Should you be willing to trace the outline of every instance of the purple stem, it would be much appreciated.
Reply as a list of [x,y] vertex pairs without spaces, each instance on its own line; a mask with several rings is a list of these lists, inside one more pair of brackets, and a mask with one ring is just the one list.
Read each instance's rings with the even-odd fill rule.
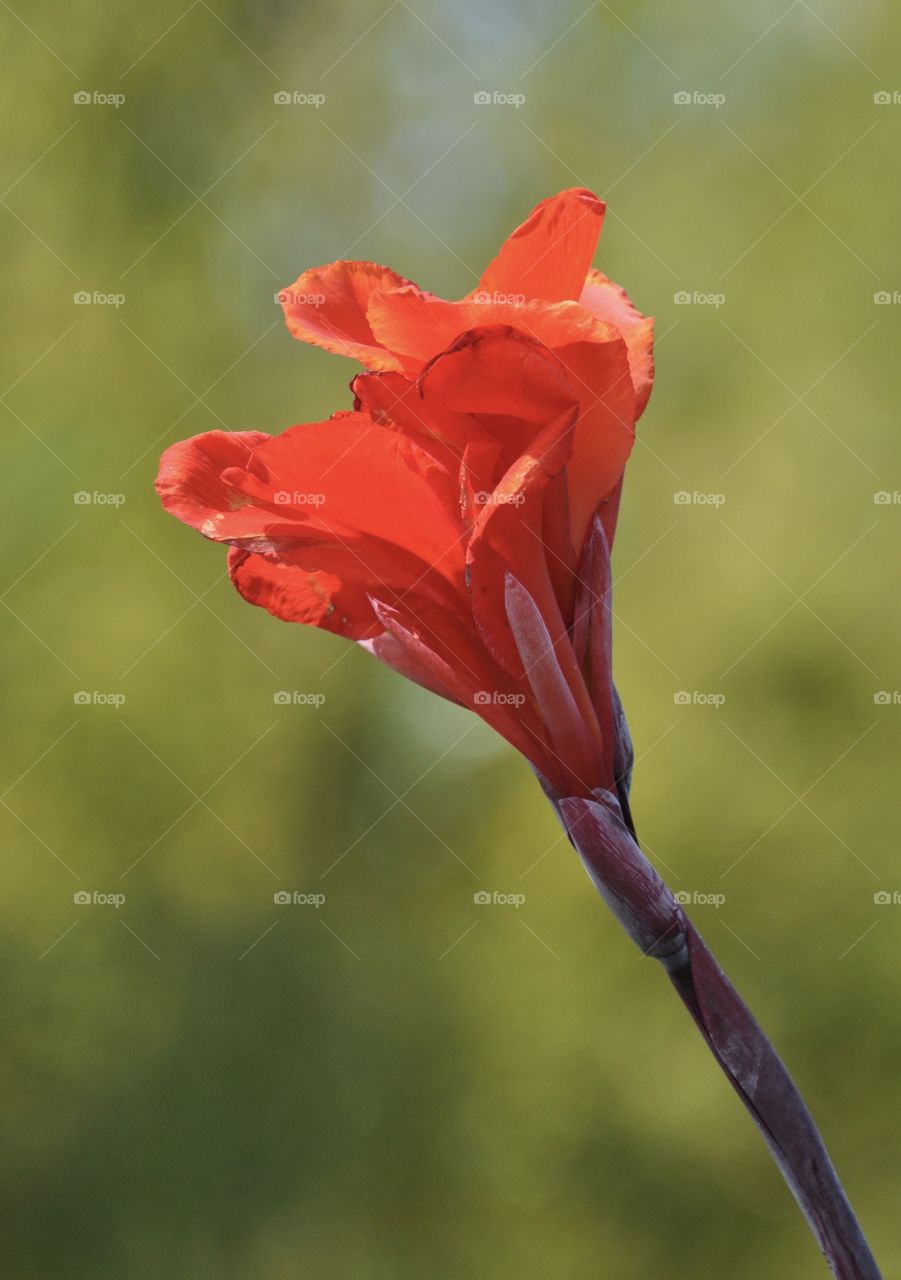
[[881,1280],[881,1275],[808,1109],[779,1056],[667,886],[639,848],[614,796],[600,793],[598,799],[564,798],[555,802],[563,825],[605,901],[643,952],[660,960],[717,1062],[756,1123],[837,1280]]

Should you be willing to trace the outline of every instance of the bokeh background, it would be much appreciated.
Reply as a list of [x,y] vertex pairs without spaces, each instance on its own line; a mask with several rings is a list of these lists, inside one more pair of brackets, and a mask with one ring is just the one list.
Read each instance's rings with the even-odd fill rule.
[[[547,193],[584,183],[610,201],[598,263],[658,319],[658,382],[630,468],[616,551],[616,672],[640,756],[634,794],[639,831],[800,1080],[887,1275],[898,1276],[901,891],[898,404],[901,13],[886,0],[666,5],[665,0],[441,5],[432,0],[290,3],[2,3],[3,420],[7,460],[3,530],[2,1021],[3,1179],[11,1278],[423,1280],[561,1277],[821,1277],[826,1270],[763,1146],[656,967],[639,959],[591,889],[525,765],[474,718],[416,690],[336,638],[289,627],[240,602],[224,576],[224,553],[161,514],[151,484],[164,445],[215,426],[274,431],[347,405],[351,364],[290,340],[273,297],[307,266],[344,256],[375,259],[449,297],[467,292],[502,238]],[[475,892],[522,896],[520,905],[478,906]],[[277,904],[286,891],[323,901]]]

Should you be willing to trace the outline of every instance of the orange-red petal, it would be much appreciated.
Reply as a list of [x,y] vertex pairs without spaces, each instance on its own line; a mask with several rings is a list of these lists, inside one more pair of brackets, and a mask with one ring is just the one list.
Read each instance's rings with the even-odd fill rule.
[[536,433],[579,401],[556,356],[528,335],[508,326],[498,325],[468,330],[425,368],[418,382],[424,412],[442,419],[450,417],[463,425],[465,470],[464,483],[478,472],[480,491],[493,489],[511,465],[525,452]]
[[410,375],[418,373],[428,361],[445,350],[463,333],[474,328],[507,324],[551,348],[580,340],[604,341],[617,335],[614,328],[597,320],[576,301],[547,302],[538,300],[520,304],[514,301],[496,301],[486,295],[479,301],[479,295],[457,302],[443,300],[410,287],[372,295],[367,314],[375,339],[395,355],[403,368]]
[[282,620],[321,627],[355,639],[361,639],[372,633],[375,621],[364,594],[362,610],[351,608],[350,615],[345,600],[339,609],[336,604],[343,594],[343,584],[341,578],[325,569],[308,569],[290,561],[278,560],[231,547],[228,556],[229,575],[234,585],[245,600],[266,610],[274,616]]
[[612,324],[620,331],[627,345],[632,379],[636,394],[636,421],[644,410],[652,389],[654,372],[653,351],[653,318],[643,316],[635,307],[624,290],[599,271],[590,269],[579,300],[586,309],[599,320]]
[[369,301],[379,292],[408,286],[415,289],[409,282],[389,269],[369,262],[338,261],[305,271],[295,283],[279,295],[288,329],[296,338],[358,361],[371,369],[390,370],[399,368],[398,362],[374,337],[367,316]]
[[539,203],[527,218],[507,239],[480,279],[477,295],[518,295],[525,300],[540,299],[550,302],[578,299],[594,254],[603,221],[605,206],[593,193],[583,188],[571,188]]
[[603,343],[575,342],[554,352],[580,394],[579,419],[575,429],[572,458],[568,470],[569,509],[572,545],[578,550],[586,538],[591,518],[600,504],[619,483],[634,442],[635,398],[626,346],[621,338]]
[[566,631],[548,570],[543,537],[544,494],[550,481],[564,469],[571,455],[573,430],[577,412],[575,405],[536,434],[488,497],[476,519],[467,552],[468,579],[474,620],[485,643],[506,671],[520,678],[523,672],[516,645],[507,623],[505,604],[506,575],[515,575],[538,605],[556,642]]
[[[466,416],[432,403],[426,408],[418,381],[396,372],[360,374],[350,382],[355,395],[355,408],[366,413],[377,423],[396,427],[412,438],[420,440],[434,453],[436,442],[459,454],[465,448],[473,426]],[[451,465],[448,455],[441,450],[437,454],[445,459],[447,465]]]
[[375,594],[391,602],[402,603],[410,617],[437,610],[450,616],[455,609],[462,611],[461,601],[453,597],[442,580],[427,571],[427,566],[410,555],[370,539],[351,548],[340,545],[299,544],[282,554],[258,555],[232,546],[228,559],[230,578],[244,599],[285,621],[317,626],[353,640],[371,639],[381,633],[383,627],[373,612],[371,597]]
[[252,465],[253,450],[273,438],[261,432],[232,432],[216,430],[175,443],[163,453],[156,482],[156,488],[165,510],[212,540],[223,540],[221,530],[224,523],[237,536],[243,531],[251,532],[259,529],[259,513],[244,511],[248,504],[224,476],[232,468],[244,469]]
[[295,426],[278,437],[241,437],[215,431],[172,447],[164,456],[158,483],[165,507],[210,538],[265,554],[281,554],[303,543],[354,548],[360,556],[372,540],[393,546],[422,565],[424,572],[436,569],[453,588],[462,592],[463,555],[458,497],[458,477],[417,443],[359,413],[346,413],[325,422]]

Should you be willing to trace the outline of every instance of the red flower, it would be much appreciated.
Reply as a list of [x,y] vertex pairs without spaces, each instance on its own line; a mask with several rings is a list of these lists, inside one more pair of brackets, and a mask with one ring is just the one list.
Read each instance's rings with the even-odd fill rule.
[[211,539],[230,544],[229,573],[242,596],[285,620],[317,625],[357,641],[395,669],[447,698],[474,709],[525,755],[548,783],[561,794],[582,795],[613,787],[625,753],[609,668],[608,558],[624,467],[652,381],[652,322],[635,311],[624,292],[590,266],[605,208],[591,192],[574,188],[541,203],[504,244],[472,293],[458,302],[443,301],[374,263],[340,262],[306,272],[282,297],[288,328],[297,337],[358,361],[371,371],[354,378],[355,407],[324,422],[294,426],[280,436],[214,431],[175,445],[164,454],[156,487],[167,510]]

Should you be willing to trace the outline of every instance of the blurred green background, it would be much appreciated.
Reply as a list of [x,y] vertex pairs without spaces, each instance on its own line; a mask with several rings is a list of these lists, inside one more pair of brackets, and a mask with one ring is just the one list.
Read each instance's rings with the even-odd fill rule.
[[[888,3],[633,3],[281,3],[105,4],[3,3],[3,423],[8,457],[3,575],[3,1178],[11,1278],[226,1280],[601,1277],[822,1277],[826,1270],[761,1142],[656,967],[639,959],[593,892],[525,764],[473,717],[441,704],[334,637],[283,625],[238,600],[224,576],[224,554],[161,513],[151,485],[163,446],[214,426],[272,431],[346,406],[351,364],[290,340],[272,296],[307,266],[346,256],[379,260],[441,294],[459,297],[534,202],[567,185],[587,184],[610,201],[598,262],[658,321],[658,381],[630,467],[616,552],[616,670],[639,755],[633,804],[642,836],[799,1079],[888,1277],[901,1275],[897,1221],[900,1114],[899,622],[898,261],[901,13]],[[521,906],[477,906],[478,891],[525,895]],[[275,903],[278,892],[325,895],[319,906]]]

